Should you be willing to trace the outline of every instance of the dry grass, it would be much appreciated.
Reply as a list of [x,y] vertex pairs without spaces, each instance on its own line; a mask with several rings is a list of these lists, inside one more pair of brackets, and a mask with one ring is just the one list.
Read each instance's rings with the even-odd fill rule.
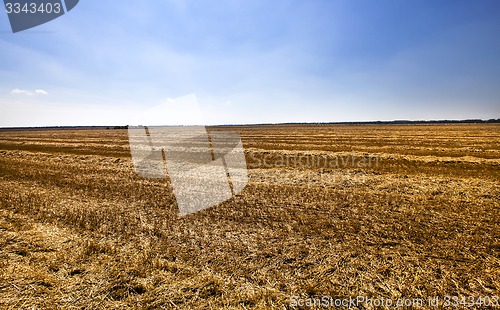
[[[451,296],[500,296],[500,125],[486,125],[368,125],[344,126],[324,125],[231,127],[242,136],[249,167],[250,182],[240,195],[218,206],[181,218],[176,217],[175,199],[167,181],[140,178],[133,173],[126,130],[0,131],[0,308],[12,309],[25,308],[222,308],[248,309],[287,308],[291,295],[316,297],[324,295],[341,297],[362,296],[393,298]],[[337,160],[337,165],[312,164],[314,159]],[[362,164],[363,158],[374,158],[370,165]]]

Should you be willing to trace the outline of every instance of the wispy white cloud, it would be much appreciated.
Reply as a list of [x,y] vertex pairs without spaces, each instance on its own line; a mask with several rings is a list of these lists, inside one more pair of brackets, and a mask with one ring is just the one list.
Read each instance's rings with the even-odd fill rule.
[[48,92],[45,90],[41,89],[37,89],[33,92],[35,92],[35,94],[44,95],[48,95]]
[[11,94],[16,95],[25,95],[32,96],[33,94],[33,93],[27,90],[20,89],[16,88],[16,89],[11,90]]
[[14,95],[24,95],[28,96],[39,95],[48,95],[48,93],[46,90],[40,89],[36,89],[33,91],[29,90],[21,89],[16,88],[16,89],[11,90],[11,94]]

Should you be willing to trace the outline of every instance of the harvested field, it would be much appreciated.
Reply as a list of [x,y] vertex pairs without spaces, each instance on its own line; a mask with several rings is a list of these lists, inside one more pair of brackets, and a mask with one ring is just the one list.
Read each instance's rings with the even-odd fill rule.
[[[0,136],[0,308],[10,309],[29,308],[170,308],[289,309],[291,296],[314,298],[325,296],[345,298],[360,296],[391,299],[457,296],[467,298],[500,298],[500,124],[448,124],[444,125],[285,125],[218,127],[210,130],[232,130],[241,136],[248,165],[249,183],[239,195],[217,206],[183,217],[178,217],[175,198],[168,180],[142,178],[134,173],[126,130],[1,130]],[[485,308],[479,303],[466,308]]]

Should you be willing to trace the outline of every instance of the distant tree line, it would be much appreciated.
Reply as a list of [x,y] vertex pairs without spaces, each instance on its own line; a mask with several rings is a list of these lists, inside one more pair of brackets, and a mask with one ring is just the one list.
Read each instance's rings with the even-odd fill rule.
[[[404,120],[382,121],[357,121],[335,122],[310,122],[278,123],[272,123],[254,124],[257,125],[329,125],[333,124],[344,125],[353,125],[376,124],[465,124],[488,123],[500,123],[500,118],[496,119],[490,119],[486,120],[478,119],[454,120]],[[239,126],[237,125],[232,125],[228,124],[222,126]]]
[[109,126],[105,128],[107,129],[128,129],[128,125],[124,125],[126,126]]
[[357,122],[342,122],[336,124],[453,124],[458,123],[456,124],[464,123],[468,124],[483,123],[500,123],[500,118],[498,119],[490,119],[486,120],[478,119],[454,120],[413,120],[415,121],[409,120],[405,120],[383,121]]

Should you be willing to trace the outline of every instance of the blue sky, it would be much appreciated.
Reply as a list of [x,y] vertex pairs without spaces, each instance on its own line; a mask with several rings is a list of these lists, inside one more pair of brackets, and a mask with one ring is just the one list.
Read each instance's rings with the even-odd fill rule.
[[195,93],[205,122],[209,124],[354,121],[409,119],[431,119],[500,118],[500,1],[401,1],[397,0],[265,1],[177,1],[157,0],[131,1],[82,0],[74,9],[58,19],[24,32],[12,33],[4,9],[0,10],[0,126],[101,125],[130,125],[139,113],[173,98]]

